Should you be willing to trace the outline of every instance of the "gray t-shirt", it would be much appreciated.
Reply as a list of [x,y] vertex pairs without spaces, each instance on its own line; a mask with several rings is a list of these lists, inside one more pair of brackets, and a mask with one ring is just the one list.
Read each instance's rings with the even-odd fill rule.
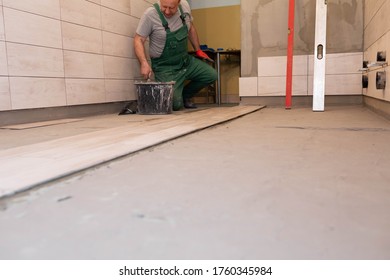
[[[163,51],[165,45],[166,39],[166,33],[165,29],[162,24],[161,20],[158,13],[154,7],[149,7],[144,13],[139,22],[136,32],[139,35],[143,37],[149,37],[149,53],[150,57],[155,58],[160,57]],[[169,29],[173,32],[177,30],[184,25],[180,17],[180,9],[178,9],[177,13],[171,17],[166,19],[168,23]],[[192,20],[191,11],[189,4],[186,0],[181,0],[180,4],[181,4],[185,17],[185,19],[188,29],[190,28]]]

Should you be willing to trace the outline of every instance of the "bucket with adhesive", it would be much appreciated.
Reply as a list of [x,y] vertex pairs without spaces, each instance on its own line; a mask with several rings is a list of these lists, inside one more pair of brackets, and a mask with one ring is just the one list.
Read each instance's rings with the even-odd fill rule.
[[146,115],[163,114],[168,114],[172,113],[173,97],[173,87],[175,83],[174,81],[168,82],[152,82],[149,81],[145,82],[135,82],[138,101],[138,113]]

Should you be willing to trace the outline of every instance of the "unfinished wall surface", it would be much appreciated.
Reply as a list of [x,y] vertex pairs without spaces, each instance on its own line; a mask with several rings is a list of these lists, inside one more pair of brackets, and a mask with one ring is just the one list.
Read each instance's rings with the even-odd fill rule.
[[136,27],[143,12],[154,1],[136,0],[43,0],[39,1],[21,0],[0,0],[0,111],[100,103],[105,103],[135,99],[134,80],[139,74],[139,65],[133,50],[133,39]]
[[[370,64],[376,62],[377,58],[377,51],[385,51],[390,56],[390,23],[389,19],[390,9],[390,1],[386,0],[365,0],[365,11],[364,15],[365,19],[364,34],[364,60],[368,61]],[[384,67],[374,67],[370,68],[367,74],[368,76],[368,88],[364,90],[363,94],[372,98],[385,101],[390,102],[390,89],[388,85],[385,89],[376,89],[376,73],[386,71],[388,67],[387,65]],[[386,72],[387,80],[388,82],[390,78],[388,72]]]
[[[241,17],[242,21],[241,36],[242,62],[241,69],[240,96],[276,96],[285,94],[285,72],[287,59],[288,1],[282,0],[241,0]],[[356,0],[328,0],[327,33],[327,49],[329,66],[327,66],[327,71],[328,95],[361,94],[361,77],[358,71],[361,67],[363,47],[363,2]],[[314,40],[316,1],[312,0],[295,0],[295,9],[294,60],[295,67],[293,73],[293,95],[311,95],[312,91]]]
[[[242,47],[243,55],[242,76],[257,76],[257,58],[268,56],[282,56],[287,54],[287,33],[288,5],[286,0],[241,0],[242,36]],[[328,16],[327,49],[328,53],[337,53],[358,52],[363,51],[363,2],[356,0],[328,0]],[[295,21],[294,54],[298,55],[314,53],[315,4],[315,0],[295,0]]]

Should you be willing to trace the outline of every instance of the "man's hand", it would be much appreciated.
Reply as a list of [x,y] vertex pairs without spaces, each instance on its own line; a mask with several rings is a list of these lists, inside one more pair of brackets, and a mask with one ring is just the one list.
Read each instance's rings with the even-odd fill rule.
[[152,70],[148,62],[143,62],[142,64],[141,62],[140,72],[144,79],[150,79],[150,78],[152,74]]
[[206,53],[201,50],[197,50],[196,53],[195,53],[198,58],[204,59],[210,62],[214,63],[214,59],[213,61]]

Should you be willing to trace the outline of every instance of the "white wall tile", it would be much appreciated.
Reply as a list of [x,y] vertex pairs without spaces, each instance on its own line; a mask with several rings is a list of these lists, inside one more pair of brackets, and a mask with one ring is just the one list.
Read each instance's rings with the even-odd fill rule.
[[8,75],[8,69],[7,58],[6,45],[4,41],[0,41],[0,76],[3,75],[5,76]]
[[[364,60],[372,63],[376,61],[378,51],[386,51],[387,55],[387,61],[389,61],[390,47],[390,22],[388,14],[390,13],[390,1],[380,0],[374,1],[366,1],[366,15],[365,22],[367,26],[365,33],[365,45]],[[362,92],[363,94],[381,100],[390,101],[390,87],[388,82],[385,90],[376,89],[376,71],[386,71],[387,81],[390,81],[390,76],[388,70],[389,66],[383,68],[377,67],[371,68],[368,74],[368,89]],[[384,29],[386,32],[384,36],[379,36]]]
[[130,1],[128,0],[114,0],[116,1],[108,0],[101,0],[101,5],[115,10],[119,11],[123,13],[130,14]]
[[152,6],[153,5],[149,2],[141,0],[130,0],[131,14],[133,16],[138,17],[136,18],[141,18],[141,17],[147,8]]
[[390,12],[390,1],[384,1],[386,2],[382,5],[381,5],[374,17],[370,20],[366,27],[364,31],[364,47],[365,49],[372,45],[372,44],[386,33],[389,29],[389,18],[388,16]]
[[63,78],[38,78],[16,77],[10,77],[10,90],[12,94],[12,109],[39,108],[44,107],[65,106],[66,104],[65,82]]
[[104,80],[96,79],[66,79],[67,105],[91,104],[96,103],[101,103],[105,102],[105,89]]
[[0,41],[3,40],[4,42],[5,38],[4,22],[3,12],[3,8],[4,7],[0,6]]
[[106,94],[106,100],[107,102],[111,102],[127,100],[132,100],[136,99],[135,88],[133,81],[129,80],[106,80],[105,82]]
[[[286,76],[287,64],[287,56],[278,56],[274,57],[258,57],[258,76],[261,77],[284,76]],[[298,56],[293,56],[293,76],[300,75],[307,75],[308,69],[308,57],[305,55]]]
[[311,95],[312,97],[313,93],[313,75],[309,75],[308,78],[308,95]]
[[[308,56],[306,55],[298,55],[293,57],[293,76],[304,75],[306,76],[308,73]],[[287,62],[286,60],[285,68],[287,68]],[[288,69],[285,69],[285,74],[287,70]]]
[[99,4],[99,6],[101,1],[99,0],[86,0],[89,2],[96,3],[94,4]]
[[110,79],[133,79],[136,75],[140,76],[139,71],[139,64],[137,60],[135,59],[122,58],[118,57],[108,56],[104,56],[104,66],[105,78]]
[[64,77],[63,51],[56,49],[11,43],[6,43],[8,58],[8,71],[11,76],[21,76],[44,77]]
[[154,1],[138,0],[41,0],[37,1],[15,0],[0,0],[0,76],[1,81],[0,110],[36,108],[58,106],[119,101],[136,99],[133,79],[139,76],[139,64],[135,56],[133,46],[133,38],[139,19],[143,13]]
[[9,81],[8,77],[0,77],[0,110],[11,110],[11,97],[9,89]]
[[28,12],[49,17],[53,18],[60,19],[60,7],[59,0],[42,0],[36,1],[16,0],[3,0],[3,3],[4,7],[8,7]]
[[308,58],[308,74],[309,76],[313,76],[314,74],[314,55],[309,55]]
[[240,77],[239,80],[239,96],[257,96],[258,92],[258,77]]
[[42,46],[58,48],[62,48],[61,28],[60,21],[55,19],[45,17],[25,12],[7,8],[4,8],[4,12],[5,30],[7,41]]
[[[362,68],[363,59],[363,55],[362,51],[357,53],[349,53],[327,54],[326,57],[326,74],[353,74],[362,73],[358,70]],[[308,70],[309,75],[313,75],[314,71],[314,56],[310,54],[309,59],[309,72]]]
[[94,3],[86,1],[74,0],[60,0],[61,6],[61,20],[65,21],[99,29],[101,28],[101,21],[100,6]]
[[363,54],[364,53],[361,52],[357,53],[352,53],[334,54],[330,54],[327,56],[326,67],[326,74],[357,74],[362,67],[363,58]]
[[390,102],[390,85],[389,87],[390,81],[389,83],[390,79],[390,72],[387,71],[386,74],[387,85],[384,93],[384,97],[383,99]]
[[63,47],[63,49],[70,50],[88,52],[100,54],[102,53],[102,47],[103,43],[102,38],[102,31],[92,28],[82,26],[75,24],[64,22],[62,22]]
[[133,43],[133,38],[103,31],[103,48],[104,54],[109,55],[119,56],[122,57],[135,58]]
[[104,7],[102,7],[102,27],[104,31],[107,31],[122,35],[134,37],[135,31],[138,24],[139,19]]
[[280,96],[284,94],[285,94],[285,78],[281,77],[258,77],[258,96]]
[[[375,41],[374,45],[373,43],[368,49],[367,48],[364,54],[364,60],[369,61],[369,63],[374,63],[377,59],[377,52],[380,51],[386,51],[387,55],[387,57],[389,57],[390,53],[390,32],[387,32],[385,36],[382,37]],[[389,61],[389,58],[386,60]]]
[[[258,96],[286,96],[286,77],[258,77]],[[293,96],[303,96],[307,95],[307,85],[308,83],[307,76],[293,76],[293,80],[292,93]]]
[[[362,74],[348,74],[346,75],[326,75],[325,80],[325,95],[362,95]],[[313,76],[308,76],[308,94],[313,96]]]
[[131,65],[132,69],[131,71],[133,75],[134,80],[135,79],[141,76],[140,73],[140,65],[138,59],[132,59]]
[[104,78],[103,63],[103,59],[102,55],[86,53],[72,51],[68,51],[64,50],[64,57],[65,77],[72,78]]
[[326,95],[358,95],[362,94],[362,74],[350,74],[348,75],[326,75],[326,79],[325,90]]
[[365,27],[369,24],[375,15],[378,11],[383,5],[386,1],[387,0],[365,0],[364,7],[364,15],[365,19],[364,21]]
[[[390,72],[386,71],[386,76],[387,84],[385,90],[379,89],[376,88],[376,72],[378,71],[372,71],[368,73],[369,80],[368,84],[368,88],[365,94],[368,96],[379,99],[383,100],[390,101],[390,88],[389,84],[390,78]],[[383,68],[382,70],[379,71],[383,71]]]
[[[295,96],[307,96],[308,94],[308,76],[293,76],[292,95]],[[286,93],[285,82],[284,83],[284,89],[283,94],[285,97]]]

